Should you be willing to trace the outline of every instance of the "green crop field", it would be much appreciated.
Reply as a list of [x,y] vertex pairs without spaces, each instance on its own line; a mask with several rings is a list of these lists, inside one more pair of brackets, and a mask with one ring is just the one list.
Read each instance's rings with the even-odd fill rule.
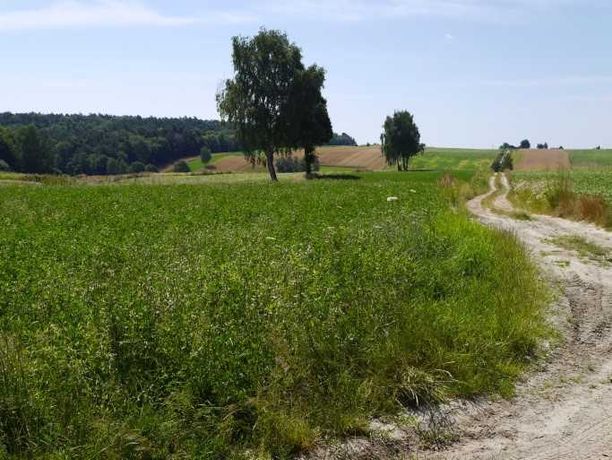
[[381,173],[347,176],[342,180],[154,185],[0,186],[0,455],[53,458],[226,458],[247,452],[282,457],[312,445],[321,436],[349,434],[363,428],[371,416],[396,413],[401,407],[483,393],[512,394],[513,382],[535,352],[538,339],[547,333],[542,318],[545,298],[535,270],[514,237],[485,228],[450,207],[447,194],[438,185],[440,173]]
[[[612,206],[612,170],[598,170],[577,169],[567,173],[572,182],[574,191],[579,194],[586,195],[594,195],[604,197]],[[558,180],[560,176],[559,173],[549,172],[514,172],[512,175],[515,181],[521,181],[531,185],[533,189],[543,191],[549,184]]]
[[589,150],[574,150],[570,151],[570,159],[573,169],[595,169],[608,168],[612,169],[612,150],[598,150],[593,149]]
[[463,149],[441,148],[427,148],[424,154],[418,156],[411,160],[411,168],[418,169],[451,170],[472,170],[485,169],[489,170],[491,165],[498,154],[498,150]]

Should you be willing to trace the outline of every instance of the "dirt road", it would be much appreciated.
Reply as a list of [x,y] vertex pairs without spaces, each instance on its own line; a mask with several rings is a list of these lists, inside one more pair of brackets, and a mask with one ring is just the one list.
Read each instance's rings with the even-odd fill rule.
[[[612,459],[612,264],[609,258],[612,253],[612,234],[590,225],[546,216],[532,216],[532,220],[516,220],[483,208],[483,200],[495,192],[495,180],[491,179],[492,192],[471,201],[468,208],[486,225],[514,232],[530,250],[533,256],[553,285],[558,286],[559,296],[550,318],[563,335],[562,344],[554,349],[546,363],[519,386],[516,398],[510,401],[490,402],[486,401],[468,406],[458,404],[449,412],[455,421],[461,441],[443,452],[422,454],[426,458],[454,459],[465,458],[492,459]],[[590,258],[556,245],[551,240],[560,237],[577,235],[610,252],[608,258]],[[501,176],[504,192],[493,201],[493,206],[507,212],[514,210],[507,198],[509,186],[506,176]]]

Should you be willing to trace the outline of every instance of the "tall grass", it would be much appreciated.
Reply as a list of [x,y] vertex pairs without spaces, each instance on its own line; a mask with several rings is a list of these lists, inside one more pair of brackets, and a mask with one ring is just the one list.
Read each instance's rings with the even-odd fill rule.
[[[369,417],[452,397],[490,393],[511,395],[514,381],[537,350],[538,339],[547,333],[542,319],[543,289],[524,251],[512,236],[484,228],[453,210],[437,184],[441,175],[383,173],[362,176],[356,181],[314,181],[310,183],[210,185],[0,188],[0,456],[52,458],[222,458],[259,455],[286,457],[313,444],[323,436],[348,434],[362,429]],[[387,196],[398,196],[400,201],[388,203]]]
[[[588,181],[588,173],[580,172],[576,178],[574,173],[560,173],[543,175],[539,174],[532,177],[528,174],[517,175],[520,181],[511,196],[519,206],[525,207],[533,211],[581,221],[587,221],[605,227],[612,227],[612,207],[606,197],[599,192],[598,176],[595,171],[590,185],[585,187],[584,181]],[[577,177],[580,181],[579,191],[577,191],[576,182]]]

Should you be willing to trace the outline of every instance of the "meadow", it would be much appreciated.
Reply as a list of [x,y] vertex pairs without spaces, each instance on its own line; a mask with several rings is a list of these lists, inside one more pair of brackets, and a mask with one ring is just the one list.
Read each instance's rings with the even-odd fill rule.
[[464,149],[442,148],[428,147],[423,154],[416,157],[411,161],[411,167],[415,169],[452,170],[490,170],[490,167],[498,153],[498,150],[476,149]]
[[284,175],[279,185],[260,181],[153,184],[140,183],[93,186],[80,183],[28,187],[0,186],[0,420],[0,456],[51,458],[237,458],[259,456],[288,457],[327,437],[362,433],[371,417],[397,414],[403,407],[437,403],[451,397],[487,394],[512,395],[514,382],[538,351],[538,340],[549,333],[543,319],[547,296],[534,267],[513,236],[488,229],[467,218],[458,198],[475,192],[471,172],[459,172],[440,186],[441,172],[382,172],[306,181]]
[[588,150],[574,150],[570,151],[570,159],[573,169],[597,169],[608,168],[612,169],[612,150],[599,150],[592,149]]

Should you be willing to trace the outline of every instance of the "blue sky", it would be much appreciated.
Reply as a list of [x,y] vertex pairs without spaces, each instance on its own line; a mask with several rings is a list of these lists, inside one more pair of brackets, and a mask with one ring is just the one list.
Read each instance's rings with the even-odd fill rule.
[[316,63],[327,69],[326,96],[335,131],[346,131],[363,143],[377,141],[385,116],[400,108],[412,111],[427,145],[487,147],[527,139],[570,147],[612,146],[612,0],[256,0],[252,1],[184,0],[0,0],[0,111],[25,111],[129,114],[218,118],[214,96],[223,79],[231,77],[230,40],[233,35],[252,35],[261,27],[282,29],[303,49],[305,64]]

